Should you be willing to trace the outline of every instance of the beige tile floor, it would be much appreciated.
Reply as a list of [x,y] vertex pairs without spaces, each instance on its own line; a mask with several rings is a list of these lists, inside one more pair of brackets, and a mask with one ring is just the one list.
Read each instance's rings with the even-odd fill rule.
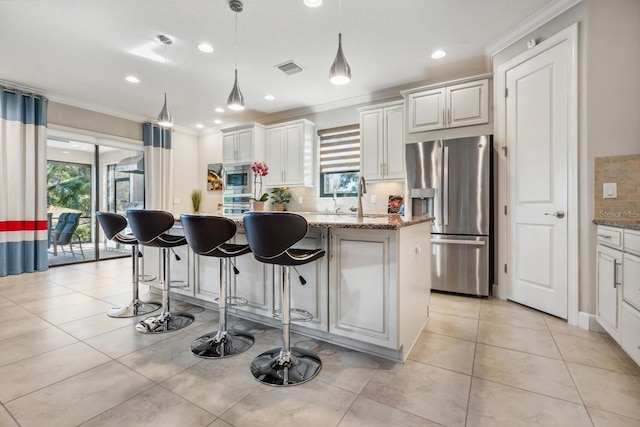
[[323,369],[314,381],[292,388],[273,388],[256,383],[248,371],[253,356],[278,344],[280,331],[231,317],[231,324],[254,332],[256,344],[244,355],[216,361],[196,358],[189,352],[189,343],[199,335],[217,328],[217,312],[179,304],[181,309],[194,312],[196,323],[178,332],[151,336],[134,332],[133,319],[109,319],[104,312],[112,303],[128,301],[130,294],[128,259],[54,268],[47,272],[0,278],[0,427],[29,426],[227,426],[496,426],[591,426],[595,427],[640,426],[640,369],[608,336],[568,326],[566,322],[510,302],[435,294],[431,298],[431,319],[404,365],[293,334],[294,344],[317,351],[323,361]]

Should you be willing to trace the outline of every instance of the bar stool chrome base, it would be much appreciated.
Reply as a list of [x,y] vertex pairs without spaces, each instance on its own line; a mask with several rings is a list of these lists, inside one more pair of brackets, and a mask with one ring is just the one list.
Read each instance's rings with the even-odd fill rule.
[[212,332],[199,337],[193,341],[190,347],[192,353],[196,356],[204,358],[224,358],[233,356],[241,353],[251,348],[254,343],[254,336],[243,331],[229,330],[224,332],[218,331]]
[[157,302],[146,302],[139,301],[121,305],[112,308],[107,311],[107,315],[110,317],[119,318],[126,318],[140,316],[149,314],[161,308],[161,304]]
[[163,333],[181,329],[191,324],[194,320],[194,316],[190,314],[181,312],[163,312],[159,317],[151,317],[139,322],[135,326],[136,330],[141,333],[152,334]]
[[320,372],[322,365],[320,358],[314,353],[297,347],[292,347],[288,355],[282,348],[276,348],[265,352],[253,359],[250,369],[252,374],[256,380],[264,384],[272,386],[292,386],[302,384],[314,378]]

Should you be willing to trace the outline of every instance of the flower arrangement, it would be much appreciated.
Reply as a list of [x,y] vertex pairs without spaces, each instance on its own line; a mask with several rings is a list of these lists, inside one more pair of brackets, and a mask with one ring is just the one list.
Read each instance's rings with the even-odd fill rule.
[[251,199],[255,201],[259,201],[263,202],[268,200],[269,194],[265,192],[263,194],[262,190],[263,183],[262,178],[268,175],[268,166],[264,162],[260,162],[254,161],[251,165],[251,169],[254,175],[254,193]]
[[274,204],[284,204],[289,203],[292,199],[292,193],[288,187],[276,187],[272,189],[271,198]]

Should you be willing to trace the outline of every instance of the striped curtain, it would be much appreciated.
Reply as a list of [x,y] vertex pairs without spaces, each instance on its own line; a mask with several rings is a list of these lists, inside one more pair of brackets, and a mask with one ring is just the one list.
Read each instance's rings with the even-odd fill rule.
[[145,160],[145,208],[171,211],[172,181],[172,177],[173,163],[171,145],[171,130],[162,128],[149,122],[143,125],[143,135]]
[[45,98],[0,86],[0,272],[0,276],[19,274],[26,272],[42,271],[48,269],[47,239],[46,146],[47,102]]

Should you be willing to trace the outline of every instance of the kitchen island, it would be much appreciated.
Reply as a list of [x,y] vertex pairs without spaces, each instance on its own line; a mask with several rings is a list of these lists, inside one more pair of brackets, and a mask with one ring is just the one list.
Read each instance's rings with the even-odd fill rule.
[[[309,223],[309,233],[295,246],[302,248],[325,248],[326,255],[317,261],[298,267],[298,274],[292,269],[291,288],[291,307],[311,312],[314,320],[292,324],[292,330],[301,334],[397,361],[404,361],[428,321],[428,310],[430,290],[430,230],[432,217],[404,220],[400,215],[372,215],[358,220],[355,215],[302,213]],[[260,263],[250,254],[234,259],[240,274],[229,274],[232,294],[248,300],[248,305],[230,311],[240,317],[277,327],[281,324],[271,316],[273,311],[279,308],[281,280],[277,267]],[[171,257],[171,280],[184,282],[185,287],[171,290],[176,298],[216,310],[219,281],[219,264],[217,259],[195,255],[187,246],[175,248],[181,260]],[[160,254],[156,248],[145,247],[145,273],[159,276]],[[241,216],[230,216],[239,225],[235,243],[246,243]],[[171,233],[182,234],[181,226],[178,220]],[[299,275],[304,278],[305,284],[299,279]]]

